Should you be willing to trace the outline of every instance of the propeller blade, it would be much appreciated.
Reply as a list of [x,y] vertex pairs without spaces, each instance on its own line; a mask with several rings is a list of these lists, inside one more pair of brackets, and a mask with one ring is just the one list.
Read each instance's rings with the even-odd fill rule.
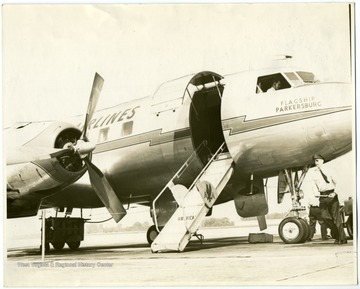
[[93,116],[100,94],[104,81],[104,79],[97,73],[95,73],[95,75],[91,92],[90,96],[86,115],[85,120],[84,127],[82,135],[82,139],[86,138],[88,126]]
[[122,204],[116,195],[110,184],[107,180],[102,172],[86,157],[84,160],[87,166],[91,184],[95,191],[98,196],[104,205],[108,210],[116,222],[118,222],[126,215],[126,211]]
[[51,159],[52,158],[56,158],[65,155],[63,154],[67,154],[73,152],[73,150],[69,148],[64,148],[66,149],[61,149],[55,152],[50,154]]

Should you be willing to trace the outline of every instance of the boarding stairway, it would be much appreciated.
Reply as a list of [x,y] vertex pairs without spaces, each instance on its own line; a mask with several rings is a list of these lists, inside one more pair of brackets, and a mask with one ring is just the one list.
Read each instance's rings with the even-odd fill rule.
[[[212,157],[188,189],[184,186],[180,184],[175,185],[171,180],[166,186],[170,189],[175,199],[179,206],[162,229],[151,245],[152,252],[175,251],[183,251],[190,240],[196,233],[203,220],[228,182],[234,170],[233,160],[229,153],[224,152],[225,144],[224,142]],[[159,195],[165,191],[165,187]],[[186,162],[183,167],[187,166]],[[154,208],[156,200],[154,200]]]

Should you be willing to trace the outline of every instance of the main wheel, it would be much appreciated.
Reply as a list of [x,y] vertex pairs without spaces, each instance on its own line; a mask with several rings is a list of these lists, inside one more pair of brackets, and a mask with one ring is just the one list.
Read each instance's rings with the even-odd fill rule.
[[55,250],[59,251],[62,250],[65,244],[65,242],[59,241],[55,242],[53,242],[51,243]]
[[352,238],[353,240],[353,217],[354,216],[350,215],[347,220],[346,223],[346,227],[348,234],[351,240]]
[[310,236],[310,229],[309,225],[306,220],[305,220],[301,218],[299,218],[299,220],[302,224],[303,225],[304,235],[302,241],[301,239],[301,243],[303,243],[307,241]]
[[77,250],[80,246],[81,241],[70,241],[68,242],[67,243],[68,247],[72,250]]
[[156,226],[154,225],[153,225],[148,229],[147,234],[147,240],[150,246],[152,243],[158,235],[160,233],[156,230]]
[[281,221],[281,222],[279,226],[278,231],[280,237],[284,243],[290,244],[294,244],[301,243],[304,239],[306,234],[306,230],[304,225],[300,219],[296,217],[288,217]]

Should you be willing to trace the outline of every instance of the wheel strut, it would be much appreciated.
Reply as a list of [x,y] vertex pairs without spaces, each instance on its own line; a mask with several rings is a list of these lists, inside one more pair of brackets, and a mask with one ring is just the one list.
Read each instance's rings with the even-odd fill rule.
[[284,172],[286,184],[289,191],[291,195],[292,203],[292,209],[288,212],[287,216],[288,215],[292,212],[294,216],[299,216],[299,211],[302,211],[306,209],[305,206],[301,205],[300,201],[304,196],[303,192],[301,189],[302,184],[305,177],[310,167],[310,165],[308,165],[303,168],[300,178],[297,170],[293,171],[292,169],[284,169]]
[[286,243],[290,244],[303,243],[308,239],[309,235],[309,226],[307,222],[299,217],[299,212],[306,210],[305,206],[301,205],[300,201],[304,196],[301,186],[306,175],[310,167],[310,165],[303,168],[300,178],[297,170],[293,171],[292,169],[285,169],[283,174],[285,177],[286,188],[291,195],[292,203],[292,207],[280,224],[278,230],[280,238]]

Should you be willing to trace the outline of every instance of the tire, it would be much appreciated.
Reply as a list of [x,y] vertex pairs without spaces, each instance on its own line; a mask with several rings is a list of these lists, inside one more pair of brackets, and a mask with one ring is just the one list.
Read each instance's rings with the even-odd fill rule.
[[56,251],[58,251],[62,250],[65,244],[65,242],[59,241],[55,242],[53,242],[51,243],[53,247]]
[[147,234],[147,240],[150,246],[152,243],[158,235],[160,233],[156,230],[156,226],[154,225],[153,225],[148,229]]
[[309,225],[306,220],[305,220],[301,218],[299,218],[299,220],[302,224],[303,226],[304,234],[303,238],[300,243],[303,243],[307,241],[310,236],[310,229]]
[[80,246],[81,241],[69,241],[71,242],[67,242],[68,247],[72,250],[77,250]]
[[349,216],[346,222],[346,226],[347,232],[349,236],[350,239],[353,239],[353,218],[352,214],[350,215]]
[[297,244],[303,242],[306,236],[306,231],[305,227],[303,223],[299,218],[295,217],[288,217],[281,221],[281,222],[279,226],[278,231],[280,237],[284,243],[291,244]]

